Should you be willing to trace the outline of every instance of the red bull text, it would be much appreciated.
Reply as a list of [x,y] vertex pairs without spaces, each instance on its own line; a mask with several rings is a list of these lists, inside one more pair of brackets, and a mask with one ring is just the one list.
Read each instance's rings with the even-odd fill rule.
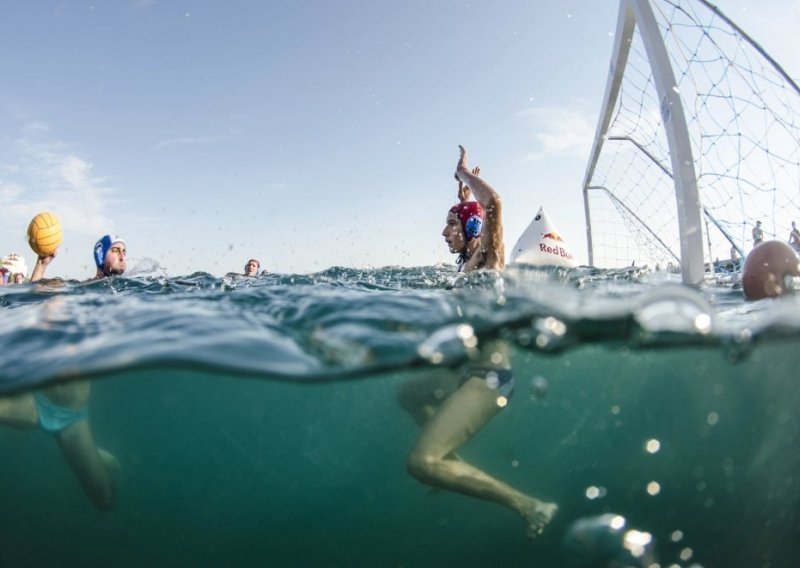
[[549,246],[543,243],[539,243],[539,251],[545,253],[554,255],[571,260],[573,260],[573,255],[568,251],[562,247],[558,246]]

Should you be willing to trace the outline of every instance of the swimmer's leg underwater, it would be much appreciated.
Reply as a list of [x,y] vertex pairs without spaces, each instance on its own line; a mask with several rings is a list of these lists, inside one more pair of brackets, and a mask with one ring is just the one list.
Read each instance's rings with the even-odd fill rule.
[[[484,379],[474,377],[468,379],[443,402],[426,423],[409,457],[407,466],[410,474],[422,482],[437,488],[453,491],[505,506],[521,516],[525,522],[530,537],[538,536],[557,511],[557,505],[543,502],[537,498],[527,495],[500,481],[459,458],[454,452],[473,437],[502,407],[498,402],[499,394],[497,390],[488,387]],[[420,422],[421,415],[407,407],[412,395],[400,391],[401,404]],[[418,380],[413,387],[418,388],[422,385]],[[418,400],[425,400],[418,396]]]
[[[96,446],[85,411],[90,395],[90,384],[86,381],[72,381],[67,383],[46,387],[39,392],[39,396],[43,395],[54,406],[79,413],[81,418],[60,429],[48,431],[55,437],[64,458],[86,494],[97,509],[106,510],[113,508],[115,501],[115,490],[110,471],[119,468],[119,464],[114,456]],[[43,424],[33,392],[0,397],[0,424],[20,429],[30,429],[38,427]]]

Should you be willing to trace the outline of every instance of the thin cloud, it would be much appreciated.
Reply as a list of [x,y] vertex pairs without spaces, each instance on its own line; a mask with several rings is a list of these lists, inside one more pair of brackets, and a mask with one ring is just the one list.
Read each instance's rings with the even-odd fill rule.
[[533,133],[529,136],[535,141],[535,148],[526,155],[526,161],[537,160],[552,156],[564,156],[580,158],[586,158],[590,152],[592,140],[594,135],[596,117],[588,113],[564,107],[533,107],[520,112],[518,116],[523,119],[525,128]]
[[63,158],[59,168],[59,174],[72,188],[81,189],[91,188],[92,181],[89,175],[92,165],[84,160],[76,156],[70,155]]
[[169,139],[157,143],[152,150],[157,151],[166,148],[178,146],[208,144],[209,139],[202,137],[181,137],[179,138]]
[[12,203],[19,198],[19,197],[25,190],[17,184],[0,181],[0,204]]
[[157,5],[158,4],[157,0],[135,0],[132,4],[132,9],[136,11],[140,10],[144,10]]
[[90,161],[77,155],[66,145],[50,137],[49,127],[40,122],[28,122],[21,126],[18,137],[0,141],[0,208],[4,213],[4,222],[13,226],[25,227],[33,214],[46,209],[57,212],[63,224],[78,233],[94,235],[107,229],[113,223],[106,213],[112,208],[115,191],[107,186],[104,179],[92,173],[93,166]]
[[40,121],[29,121],[24,124],[22,128],[22,132],[27,135],[37,135],[50,132],[50,127],[48,123]]

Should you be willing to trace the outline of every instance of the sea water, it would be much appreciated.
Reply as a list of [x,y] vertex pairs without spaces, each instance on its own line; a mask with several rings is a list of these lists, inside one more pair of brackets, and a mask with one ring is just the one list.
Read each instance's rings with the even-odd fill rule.
[[[119,458],[116,507],[107,513],[95,510],[66,466],[52,437],[39,430],[0,429],[0,566],[610,566],[739,566],[790,567],[800,552],[800,393],[795,380],[800,364],[800,300],[796,297],[747,303],[734,285],[685,288],[670,276],[638,269],[612,271],[519,269],[463,275],[439,267],[362,269],[333,268],[319,274],[216,278],[202,273],[174,279],[151,274],[83,283],[58,281],[0,288],[0,395],[21,392],[50,382],[91,378],[90,422],[97,443]],[[507,406],[459,450],[460,457],[524,492],[558,503],[559,511],[539,539],[528,541],[522,520],[501,506],[447,491],[434,491],[406,474],[406,460],[420,430],[396,401],[402,385],[467,365],[481,346],[501,342],[509,348],[516,386]]]

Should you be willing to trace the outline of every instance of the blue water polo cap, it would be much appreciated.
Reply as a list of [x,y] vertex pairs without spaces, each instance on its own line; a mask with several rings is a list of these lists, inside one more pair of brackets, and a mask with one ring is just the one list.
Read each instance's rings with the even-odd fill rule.
[[94,258],[97,268],[101,269],[103,268],[106,256],[113,244],[118,243],[125,245],[125,241],[120,236],[109,234],[100,238],[96,243],[94,247]]

